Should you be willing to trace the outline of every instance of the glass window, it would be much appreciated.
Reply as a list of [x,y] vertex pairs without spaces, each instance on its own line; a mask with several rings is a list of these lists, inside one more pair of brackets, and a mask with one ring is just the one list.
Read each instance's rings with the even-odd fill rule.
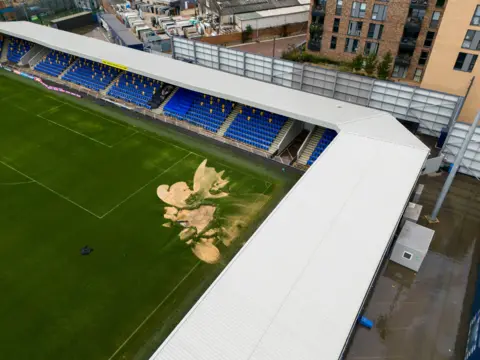
[[457,70],[461,71],[470,72],[472,71],[476,63],[478,56],[478,55],[469,54],[460,52],[454,65],[454,69]]
[[435,32],[429,32],[431,31],[427,32],[424,44],[424,47],[430,47],[432,46],[435,35]]
[[383,31],[384,25],[380,24],[375,24],[371,23],[368,30],[367,37],[373,39],[381,39]]
[[462,48],[464,48],[474,50],[480,50],[480,31],[471,30],[467,30],[464,40],[462,44]]
[[421,81],[423,73],[423,69],[416,69],[415,72],[414,77],[414,81],[419,82]]
[[361,34],[363,23],[364,22],[356,21],[351,21],[349,22],[348,35],[356,36],[360,36]]
[[335,33],[338,33],[340,24],[340,20],[339,18],[335,18],[334,20],[333,27],[332,31]]
[[373,10],[372,15],[372,19],[375,20],[379,21],[383,21],[386,19],[387,7],[388,6],[384,5],[375,4]]
[[471,22],[471,25],[480,26],[480,5],[478,5],[475,12]]
[[352,53],[356,53],[358,49],[358,45],[359,43],[358,39],[346,38],[345,48],[344,51],[347,52]]
[[443,7],[445,3],[445,0],[437,0],[436,3],[436,7]]
[[429,54],[429,52],[423,51],[422,51],[420,55],[420,57],[418,63],[420,65],[425,65],[427,61]]
[[367,41],[366,40],[364,50],[364,54],[365,56],[372,55],[372,54],[377,55],[379,46],[379,44],[375,42],[371,42]]
[[392,77],[397,78],[406,78],[408,70],[408,67],[403,66],[395,65],[392,73]]
[[330,49],[336,49],[337,42],[337,38],[336,36],[332,36],[331,39],[330,45]]
[[351,17],[364,18],[365,16],[367,4],[354,1],[352,5],[352,8]]
[[430,24],[430,28],[437,28],[438,26],[441,14],[439,11],[434,11],[432,17]]
[[337,0],[336,5],[336,10],[335,15],[340,16],[341,16],[342,12],[343,2],[343,0]]

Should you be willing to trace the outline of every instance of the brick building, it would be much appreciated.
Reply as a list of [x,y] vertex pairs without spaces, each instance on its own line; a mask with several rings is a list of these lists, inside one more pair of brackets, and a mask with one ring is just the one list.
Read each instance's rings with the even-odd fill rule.
[[331,59],[344,61],[351,60],[357,55],[376,54],[380,57],[390,51],[394,57],[392,77],[412,81],[420,82],[444,11],[446,0],[312,0],[307,47],[310,52],[325,56]]

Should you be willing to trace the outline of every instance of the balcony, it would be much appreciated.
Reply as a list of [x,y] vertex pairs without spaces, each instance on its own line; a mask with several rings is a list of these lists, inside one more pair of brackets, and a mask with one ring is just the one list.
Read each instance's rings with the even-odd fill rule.
[[403,66],[407,67],[410,65],[412,57],[407,55],[398,55],[395,59],[395,65]]
[[409,37],[411,36],[405,37],[405,36],[401,38],[400,45],[400,49],[405,50],[411,50],[415,49],[417,38],[415,37]]
[[417,9],[426,9],[428,6],[428,1],[426,0],[411,0],[410,4],[410,8]]
[[321,0],[315,0],[312,7],[312,17],[316,17],[324,18],[325,16],[325,12],[326,2]]
[[320,51],[321,49],[321,39],[316,39],[314,40],[310,40],[308,43],[308,49],[311,51]]
[[423,18],[413,17],[408,17],[405,26],[405,28],[413,30],[420,30],[422,24]]

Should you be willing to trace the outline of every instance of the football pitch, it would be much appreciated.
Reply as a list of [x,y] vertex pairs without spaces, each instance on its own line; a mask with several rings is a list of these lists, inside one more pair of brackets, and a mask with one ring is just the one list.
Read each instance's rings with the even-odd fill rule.
[[[172,127],[137,118],[111,106],[101,106],[87,99],[78,99],[48,91],[32,81],[0,71],[0,359],[79,360],[147,359],[166,337],[300,176],[251,155],[216,144],[211,140],[185,134]],[[82,255],[80,250],[86,246],[94,250],[88,255]]]

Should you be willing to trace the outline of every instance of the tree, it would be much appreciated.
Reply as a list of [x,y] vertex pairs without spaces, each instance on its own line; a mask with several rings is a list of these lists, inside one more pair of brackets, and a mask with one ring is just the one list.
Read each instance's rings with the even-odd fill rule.
[[355,71],[359,71],[363,68],[364,57],[360,54],[353,59],[352,64],[352,69]]
[[245,29],[242,33],[242,42],[249,40],[253,32],[251,25],[247,25]]
[[384,55],[382,60],[377,66],[377,74],[380,79],[387,79],[389,76],[391,70],[391,66],[393,59],[393,57],[390,51]]
[[377,67],[377,64],[378,62],[376,54],[370,54],[367,58],[366,56],[365,62],[364,69],[367,74],[367,75],[372,76],[372,75]]

